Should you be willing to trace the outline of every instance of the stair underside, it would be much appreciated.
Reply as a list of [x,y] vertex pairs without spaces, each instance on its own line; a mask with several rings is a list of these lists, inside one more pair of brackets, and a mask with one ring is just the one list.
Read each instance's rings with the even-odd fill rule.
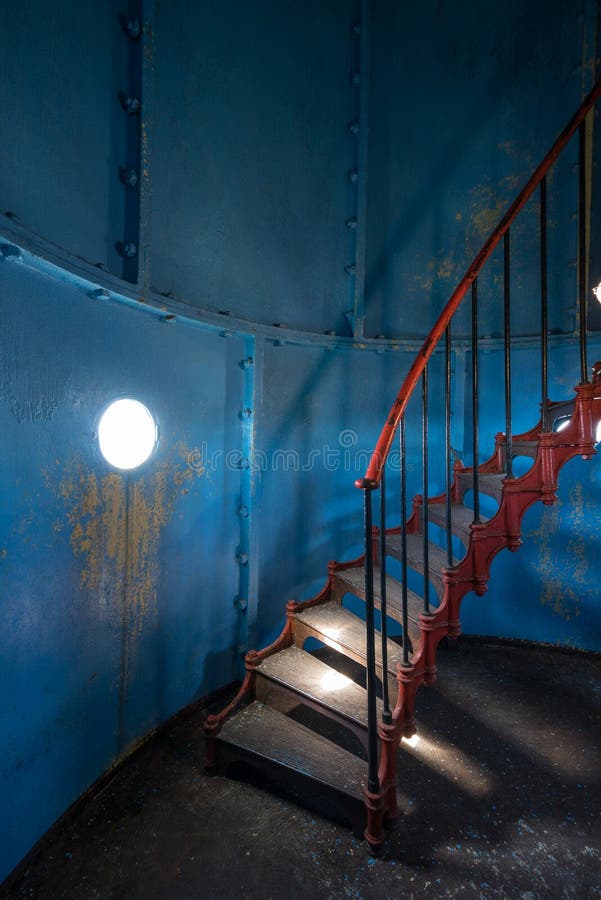
[[[335,600],[296,614],[295,618],[323,643],[365,665],[366,659],[366,639],[365,622],[342,607]],[[387,643],[387,667],[389,675],[396,677],[397,664],[402,663],[402,648],[390,639]],[[382,643],[380,633],[376,631],[375,653],[376,657],[376,665],[381,671],[382,665]],[[346,570],[350,571],[363,571],[361,570]]]
[[[367,728],[367,692],[361,687],[343,676],[330,666],[297,647],[293,646],[266,658],[256,669],[257,676],[270,684],[257,685],[257,698],[262,699],[271,697],[270,687],[271,683],[291,694],[292,699],[326,709],[333,713],[339,718],[347,720],[360,728]],[[271,704],[277,706],[277,701]]]
[[219,745],[218,764],[221,774],[227,774],[233,764],[243,762],[266,777],[273,786],[302,801],[304,805],[320,808],[327,802],[328,815],[349,822],[359,831],[364,821],[363,787],[366,781],[367,767],[364,761],[290,718],[263,704],[255,701],[244,708],[224,724],[216,740]]
[[[365,579],[363,566],[338,571],[334,575],[335,579],[352,593],[365,601]],[[386,592],[387,614],[400,623],[402,622],[402,585],[394,578],[387,576],[386,581]],[[414,648],[419,640],[419,615],[423,610],[423,599],[412,591],[408,590],[408,624],[409,640]],[[377,609],[381,609],[381,569],[374,565],[374,602]],[[362,631],[364,636],[365,630],[362,622]],[[394,645],[397,650],[399,645]]]

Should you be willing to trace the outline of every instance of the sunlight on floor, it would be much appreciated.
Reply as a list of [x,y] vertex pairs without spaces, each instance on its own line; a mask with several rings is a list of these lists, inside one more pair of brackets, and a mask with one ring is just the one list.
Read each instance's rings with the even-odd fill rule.
[[506,741],[515,745],[523,753],[553,773],[560,773],[577,781],[592,777],[598,777],[601,773],[601,763],[595,743],[580,730],[576,731],[560,722],[561,710],[551,719],[529,706],[518,705],[510,692],[497,685],[487,691],[484,678],[478,687],[478,704],[470,703],[466,691],[461,685],[448,682],[440,686],[440,693],[459,705],[469,709],[470,714],[492,731],[497,733]]
[[492,793],[495,787],[495,779],[490,773],[484,770],[481,762],[471,757],[439,735],[432,732],[420,725],[419,734],[409,739],[402,739],[400,752],[407,752],[464,791],[475,798],[482,798]]

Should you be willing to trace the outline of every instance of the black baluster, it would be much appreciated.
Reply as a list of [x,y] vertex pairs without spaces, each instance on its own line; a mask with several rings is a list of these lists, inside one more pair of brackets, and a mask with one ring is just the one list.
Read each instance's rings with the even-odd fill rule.
[[368,712],[368,790],[374,794],[379,793],[377,727],[376,690],[375,624],[374,619],[373,555],[372,512],[372,487],[365,487],[364,492],[365,567],[366,635],[367,704]]
[[409,665],[408,613],[407,572],[408,567],[407,560],[407,540],[406,521],[407,517],[406,500],[406,451],[405,418],[403,414],[400,423],[401,476],[401,554],[402,576],[402,603],[403,655],[402,659],[404,667]]
[[584,120],[579,127],[579,202],[578,206],[579,228],[578,280],[579,286],[579,331],[581,374],[581,384],[589,383],[587,356],[587,313],[586,290],[586,166],[587,162],[586,141],[586,124]]
[[473,480],[474,502],[474,524],[480,524],[479,485],[479,449],[478,394],[478,291],[476,278],[472,283],[472,409],[473,431]]
[[381,630],[382,652],[382,681],[383,701],[382,720],[384,724],[392,724],[392,715],[389,702],[387,641],[387,594],[386,571],[386,489],[385,466],[382,471],[380,486],[380,582],[381,608]]
[[429,488],[428,455],[428,368],[426,364],[422,377],[422,434],[423,456],[423,483],[422,526],[423,544],[424,578],[423,590],[424,594],[424,613],[429,615],[429,593],[430,589],[429,576],[429,508],[428,504]]
[[511,390],[511,354],[510,350],[511,332],[510,299],[510,233],[509,228],[504,235],[504,346],[505,368],[505,430],[506,478],[513,478],[512,435]]
[[547,203],[546,176],[540,183],[540,255],[541,277],[541,367],[542,397],[541,410],[542,432],[548,431],[548,319],[547,286]]
[[445,471],[446,487],[446,527],[447,561],[449,566],[453,566],[452,537],[451,486],[452,482],[451,449],[451,326],[449,322],[445,334],[445,443],[446,465]]

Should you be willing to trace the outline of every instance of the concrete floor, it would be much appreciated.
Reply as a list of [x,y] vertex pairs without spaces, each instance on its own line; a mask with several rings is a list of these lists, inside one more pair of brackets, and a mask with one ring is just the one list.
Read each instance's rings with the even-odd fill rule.
[[195,898],[247,898],[253,900],[288,898],[519,898],[523,900],[601,897],[600,785],[601,657],[535,647],[502,645],[464,640],[439,654],[439,682],[417,696],[421,738],[415,749],[403,746],[401,767],[402,823],[391,835],[384,857],[376,860],[348,830],[254,786],[204,775],[201,711],[197,709],[155,737],[115,772],[113,779],[71,814],[0,890],[4,898],[140,900],[191,900]]

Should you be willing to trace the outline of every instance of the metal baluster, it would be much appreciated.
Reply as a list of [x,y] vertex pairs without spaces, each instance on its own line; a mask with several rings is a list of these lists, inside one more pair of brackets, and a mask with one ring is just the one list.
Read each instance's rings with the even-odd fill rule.
[[504,345],[505,367],[505,430],[506,478],[513,478],[512,437],[511,391],[511,354],[510,350],[511,330],[510,303],[510,233],[509,228],[504,235]]
[[586,141],[586,124],[584,120],[579,127],[579,201],[578,205],[579,227],[578,281],[579,285],[579,329],[581,376],[581,384],[586,384],[590,381],[588,377],[587,346],[586,342],[587,330],[586,274],[586,166],[587,162]]
[[542,432],[548,431],[548,324],[547,281],[547,205],[546,176],[540,183],[540,255],[541,277],[541,367],[542,397],[541,410]]
[[404,666],[409,666],[408,620],[407,565],[407,541],[406,522],[407,518],[406,499],[406,451],[405,418],[403,414],[400,423],[401,478],[401,553],[402,575],[402,603],[403,655],[402,660]]
[[447,562],[449,566],[453,566],[452,539],[451,486],[452,482],[451,457],[451,326],[449,322],[445,334],[445,443],[446,465],[445,473],[446,483],[446,526],[447,548]]
[[385,466],[382,471],[380,486],[380,583],[381,605],[381,630],[382,652],[382,685],[383,699],[382,720],[384,724],[392,724],[392,714],[390,710],[388,680],[387,674],[388,670],[387,639],[387,594],[386,571],[386,500],[385,493],[386,489]]
[[473,480],[474,502],[474,523],[479,525],[480,521],[479,486],[479,439],[478,431],[479,427],[478,416],[478,312],[478,291],[476,278],[472,283],[472,410],[473,432]]
[[429,493],[428,450],[428,368],[426,364],[422,377],[422,434],[423,456],[423,493],[422,516],[424,574],[423,590],[424,594],[424,611],[426,615],[430,613],[429,600],[430,585],[429,580],[429,537],[428,533],[429,517],[428,497]]
[[378,794],[380,787],[378,773],[377,717],[376,702],[376,672],[373,574],[372,496],[372,487],[367,485],[364,489],[365,568],[366,634],[367,705],[368,713],[368,789],[370,793]]

